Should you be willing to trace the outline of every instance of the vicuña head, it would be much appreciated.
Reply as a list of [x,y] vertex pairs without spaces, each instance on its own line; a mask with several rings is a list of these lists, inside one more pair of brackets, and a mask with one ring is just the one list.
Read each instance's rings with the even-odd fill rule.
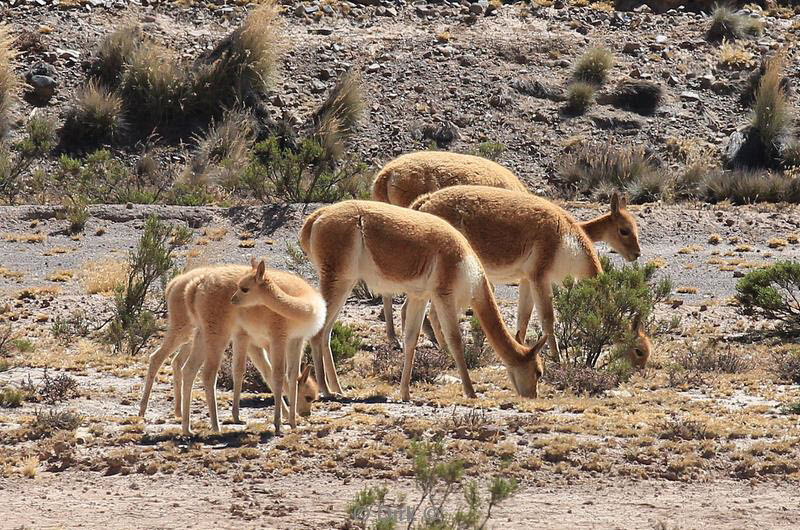
[[615,192],[611,195],[611,212],[591,220],[579,223],[593,242],[603,241],[628,261],[635,261],[641,254],[637,222],[632,214],[627,209],[627,199]]
[[230,301],[234,305],[245,306],[249,306],[262,304],[266,305],[263,300],[266,296],[268,288],[267,284],[266,267],[264,260],[257,261],[254,256],[251,260],[251,266],[252,270],[245,275],[239,280],[237,288]]
[[309,416],[311,412],[313,402],[319,400],[319,389],[314,377],[310,375],[312,365],[308,364],[304,369],[298,379],[298,389],[297,412],[300,416],[305,417]]
[[644,326],[639,315],[637,315],[632,322],[632,328],[635,334],[635,339],[633,344],[624,354],[632,366],[637,369],[643,369],[648,361],[653,349],[651,341],[644,329]]
[[520,364],[506,364],[507,373],[516,391],[520,396],[530,398],[538,398],[538,384],[544,372],[544,365],[542,357],[540,353],[546,344],[549,336],[543,335],[531,348],[527,356],[528,360],[534,362],[524,362]]

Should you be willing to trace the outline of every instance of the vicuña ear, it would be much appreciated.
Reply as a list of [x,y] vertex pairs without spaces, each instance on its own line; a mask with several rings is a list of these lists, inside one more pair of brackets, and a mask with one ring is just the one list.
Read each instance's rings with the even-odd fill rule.
[[635,332],[643,332],[643,325],[640,314],[636,314],[633,319],[631,324],[632,328]]
[[261,260],[258,264],[257,268],[256,269],[256,281],[259,283],[264,283],[265,265],[265,264],[264,260]]
[[619,204],[618,206],[620,210],[626,208],[627,204],[627,196],[623,194],[619,198]]
[[614,191],[612,194],[610,202],[611,210],[612,214],[616,214],[619,213],[620,205],[619,207],[620,201],[620,196],[618,192]]
[[311,365],[309,364],[305,366],[305,367],[301,374],[298,378],[298,383],[302,384],[306,382],[310,374],[311,370]]
[[255,256],[251,256],[250,264],[251,264],[252,269],[256,269],[258,264],[256,259]]
[[546,344],[548,339],[548,335],[544,334],[530,349],[527,355],[529,359],[533,359],[543,349]]

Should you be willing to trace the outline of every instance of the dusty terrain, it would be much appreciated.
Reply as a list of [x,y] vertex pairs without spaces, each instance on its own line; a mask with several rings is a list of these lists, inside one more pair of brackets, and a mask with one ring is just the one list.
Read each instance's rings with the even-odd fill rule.
[[[378,306],[351,297],[341,316],[363,339],[362,351],[339,367],[347,397],[319,402],[295,432],[273,437],[271,396],[246,393],[242,412],[246,425],[230,424],[230,391],[218,391],[223,434],[210,434],[202,389],[195,388],[192,417],[196,438],[184,439],[172,414],[171,369],[162,368],[144,422],[136,417],[147,357],[111,353],[94,330],[110,317],[114,300],[96,284],[114,282],[148,215],[192,229],[192,241],[178,249],[178,265],[246,261],[250,255],[265,256],[274,267],[295,269],[314,280],[312,272],[288,257],[302,219],[316,205],[209,207],[94,205],[83,232],[72,236],[57,206],[0,206],[0,324],[10,324],[14,339],[0,385],[42,385],[45,378],[65,373],[77,381],[76,393],[55,405],[25,401],[20,408],[0,408],[0,499],[3,528],[97,527],[120,528],[351,528],[347,505],[367,486],[388,486],[388,502],[418,499],[407,450],[410,439],[442,440],[449,456],[465,461],[467,478],[485,484],[494,475],[514,477],[521,486],[515,497],[493,509],[490,528],[796,528],[799,524],[800,424],[784,407],[800,401],[800,387],[779,382],[769,368],[772,351],[798,346],[768,334],[771,324],[741,316],[731,301],[737,278],[757,266],[800,256],[800,213],[796,206],[762,204],[749,206],[657,203],[631,207],[641,229],[642,261],[658,263],[677,289],[656,311],[659,322],[680,321],[654,337],[656,350],[649,367],[618,388],[595,398],[557,390],[545,380],[538,400],[518,399],[496,359],[471,372],[479,399],[464,399],[454,369],[432,382],[412,385],[412,403],[398,402],[398,388],[372,374],[372,358],[386,343]],[[325,16],[320,20],[295,14],[298,3],[287,2],[287,48],[275,111],[307,115],[334,80],[319,80],[322,68],[339,75],[351,65],[362,71],[369,110],[352,148],[374,168],[401,152],[429,145],[421,132],[425,125],[454,122],[461,136],[448,148],[468,152],[487,139],[507,146],[499,161],[514,169],[534,191],[554,196],[557,170],[567,147],[588,140],[641,144],[655,151],[668,171],[679,171],[683,163],[666,147],[668,138],[684,139],[717,158],[728,135],[747,120],[734,89],[747,72],[717,68],[717,50],[703,39],[707,19],[699,14],[616,13],[589,7],[558,9],[507,5],[491,16],[470,17],[454,4],[362,6],[345,15]],[[57,57],[59,91],[45,112],[62,114],[83,77],[80,62],[123,13],[144,22],[152,36],[190,55],[228,33],[242,16],[240,7],[114,2],[68,10],[26,2],[0,3],[0,13],[17,29],[51,28],[43,37]],[[634,70],[664,82],[666,102],[655,116],[644,117],[598,104],[584,117],[564,118],[560,103],[523,94],[511,86],[516,79],[546,79],[561,85],[569,76],[569,65],[589,44],[604,44],[616,52],[615,80]],[[683,352],[709,339],[744,363],[737,373],[697,372],[678,382],[669,370]],[[756,56],[796,39],[799,19],[767,17],[764,37],[748,44]],[[30,426],[37,414],[52,410],[78,411],[83,417],[77,429],[32,439]],[[80,310],[90,328],[84,337],[55,338],[52,325]],[[497,292],[507,322],[513,322],[517,288],[503,286]],[[605,205],[560,202],[580,220],[605,211]],[[700,78],[711,73],[730,89],[702,90]],[[183,151],[167,145],[158,151],[162,161],[182,161]],[[23,69],[43,58],[44,51],[21,55]],[[621,52],[628,41],[642,46],[636,53]],[[800,67],[795,60],[786,73],[796,81]],[[14,111],[25,117],[33,109],[23,102]],[[454,511],[461,500],[458,495],[446,508]],[[136,153],[122,150],[115,154],[124,159]]]

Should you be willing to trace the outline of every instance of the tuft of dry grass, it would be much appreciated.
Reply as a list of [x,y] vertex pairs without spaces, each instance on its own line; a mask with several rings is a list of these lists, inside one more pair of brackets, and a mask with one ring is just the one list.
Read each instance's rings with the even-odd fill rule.
[[40,233],[24,233],[20,234],[14,233],[7,233],[3,235],[3,239],[6,241],[18,243],[43,243],[46,239],[47,235]]
[[23,476],[26,478],[32,479],[36,477],[40,469],[39,464],[39,460],[37,456],[33,456],[26,459],[22,462],[22,467],[21,471]]
[[216,227],[205,227],[203,230],[203,235],[207,238],[212,241],[221,241],[227,233],[227,228],[223,226]]
[[361,79],[356,71],[350,70],[339,79],[322,104],[314,113],[310,119],[313,129],[311,135],[324,148],[326,161],[340,159],[344,152],[346,142],[352,135],[358,122],[363,114],[364,104],[360,87]]
[[55,272],[50,274],[45,278],[49,281],[56,282],[66,282],[71,280],[75,275],[75,271],[69,270],[59,270]]
[[698,290],[696,287],[681,286],[676,289],[677,294],[678,293],[683,294],[697,294]]
[[117,260],[103,260],[101,261],[87,263],[84,267],[84,272],[82,277],[86,290],[88,294],[95,294],[112,295],[117,287],[125,284],[128,276],[128,266],[126,262]]
[[191,75],[191,95],[189,106],[191,112],[213,116],[224,108],[233,106],[237,101],[245,103],[266,92],[270,86],[277,70],[279,56],[281,51],[280,8],[275,0],[267,0],[251,12],[240,26],[232,34],[220,41],[216,47],[204,57],[198,60]]
[[578,81],[570,84],[567,91],[567,96],[565,110],[568,114],[579,115],[585,113],[592,104],[594,100],[595,89],[593,85],[586,82]]
[[130,64],[143,41],[142,29],[137,25],[127,24],[104,37],[93,57],[89,69],[89,75],[100,83],[109,88],[115,88],[121,81],[125,65]]
[[251,114],[243,109],[232,109],[224,112],[222,120],[217,124],[214,119],[204,135],[195,135],[196,148],[184,172],[184,179],[192,186],[204,186],[211,184],[230,186],[234,185],[240,176],[241,169],[247,165],[250,155],[249,149],[254,140],[254,121]]
[[66,115],[62,131],[62,138],[65,143],[77,145],[90,145],[94,146],[103,143],[112,143],[119,140],[126,132],[128,127],[124,112],[122,99],[97,82],[92,80],[78,92],[75,102]]
[[242,248],[252,248],[256,246],[256,241],[252,239],[245,239],[240,241],[238,245],[238,246]]
[[187,88],[186,73],[180,66],[178,59],[166,49],[147,42],[135,50],[123,71],[120,86],[120,94],[127,108],[136,110],[132,117],[135,121],[148,126],[156,126],[170,121],[182,115],[186,104]]
[[577,80],[600,85],[607,79],[608,73],[612,66],[614,61],[612,52],[604,48],[597,47],[589,50],[580,57],[575,66],[573,74],[575,79]]
[[564,186],[571,191],[604,199],[611,189],[623,189],[640,182],[648,189],[652,189],[652,183],[661,183],[663,179],[653,158],[642,146],[615,147],[611,143],[586,147],[568,156],[560,175]]
[[17,271],[13,271],[4,267],[0,267],[0,278],[4,278],[9,280],[13,280],[19,283],[23,279],[24,273]]
[[783,54],[778,54],[770,59],[766,64],[765,72],[761,78],[755,97],[753,109],[752,127],[759,133],[762,144],[771,156],[780,151],[780,141],[784,139],[790,131],[793,119],[790,102],[787,97],[783,84]]
[[713,11],[711,24],[706,34],[708,40],[714,42],[741,39],[749,36],[754,37],[760,36],[763,31],[763,22],[759,19],[754,18],[736,13],[733,7],[726,5],[717,5]]
[[743,44],[729,41],[724,39],[719,50],[719,61],[722,66],[733,69],[742,69],[752,65],[753,55]]
[[622,81],[607,95],[603,98],[598,98],[601,103],[609,102],[616,107],[632,111],[644,115],[649,115],[653,114],[661,102],[663,97],[663,89],[659,84],[651,81],[634,79],[627,79]]
[[19,82],[14,69],[13,62],[17,52],[12,47],[13,40],[10,33],[9,27],[4,23],[0,23],[0,138],[7,132],[9,125],[9,118],[8,113],[15,98]]
[[772,238],[767,241],[767,244],[770,249],[771,248],[775,249],[782,248],[788,245],[788,241],[786,239],[778,238]]

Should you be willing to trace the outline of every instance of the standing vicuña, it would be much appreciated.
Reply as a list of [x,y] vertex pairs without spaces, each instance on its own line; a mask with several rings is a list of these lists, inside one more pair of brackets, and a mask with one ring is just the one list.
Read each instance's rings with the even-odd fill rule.
[[[215,387],[217,374],[224,350],[232,339],[236,341],[234,351],[256,353],[249,344],[268,350],[272,368],[270,385],[275,398],[275,434],[280,432],[282,398],[288,364],[289,424],[296,427],[297,398],[300,360],[304,341],[320,329],[325,319],[325,302],[319,294],[302,279],[292,274],[275,270],[266,271],[263,260],[257,266],[254,260],[251,267],[232,265],[198,268],[178,276],[169,283],[166,290],[169,324],[164,343],[151,357],[139,414],[144,415],[156,373],[166,358],[180,346],[191,341],[191,352],[182,367],[180,377],[183,433],[190,434],[189,416],[192,384],[201,366],[212,429],[219,432]],[[238,405],[238,396],[234,395],[234,403]]]
[[[640,253],[635,219],[624,209],[625,201],[614,194],[611,201],[611,213],[581,224],[560,207],[542,198],[529,194],[481,186],[454,186],[423,196],[412,204],[412,209],[438,216],[447,221],[464,235],[479,258],[490,281],[500,283],[513,283],[519,281],[519,301],[517,319],[516,340],[523,343],[534,304],[553,355],[558,357],[558,348],[555,337],[551,286],[569,276],[579,279],[599,274],[602,270],[597,253],[587,231],[597,236],[601,235],[618,252],[629,259],[637,259]],[[637,346],[630,356],[637,365],[640,351],[645,356],[642,347]],[[435,314],[432,309],[431,318],[437,332]]]
[[[374,180],[372,188],[372,199],[398,206],[407,207],[421,195],[456,185],[481,185],[523,192],[527,192],[525,185],[508,169],[492,161],[478,156],[438,151],[420,151],[402,155],[389,162],[379,171]],[[399,345],[394,326],[391,296],[387,294],[383,299],[387,337],[392,345]],[[433,336],[427,317],[423,324],[426,334]]]
[[516,391],[523,396],[536,398],[543,369],[540,352],[545,340],[530,349],[516,342],[504,324],[480,262],[464,237],[443,220],[431,215],[377,202],[351,200],[320,208],[307,218],[300,232],[301,245],[319,273],[321,292],[327,303],[327,317],[323,329],[310,340],[316,373],[321,386],[327,381],[338,387],[330,345],[330,337],[334,321],[356,282],[363,279],[376,293],[402,292],[408,295],[403,347],[405,358],[401,383],[401,398],[410,399],[409,388],[415,350],[426,306],[430,299],[438,314],[444,340],[455,360],[466,396],[475,397],[463,354],[463,344],[457,316],[468,305],[472,306],[491,345],[505,365]]

